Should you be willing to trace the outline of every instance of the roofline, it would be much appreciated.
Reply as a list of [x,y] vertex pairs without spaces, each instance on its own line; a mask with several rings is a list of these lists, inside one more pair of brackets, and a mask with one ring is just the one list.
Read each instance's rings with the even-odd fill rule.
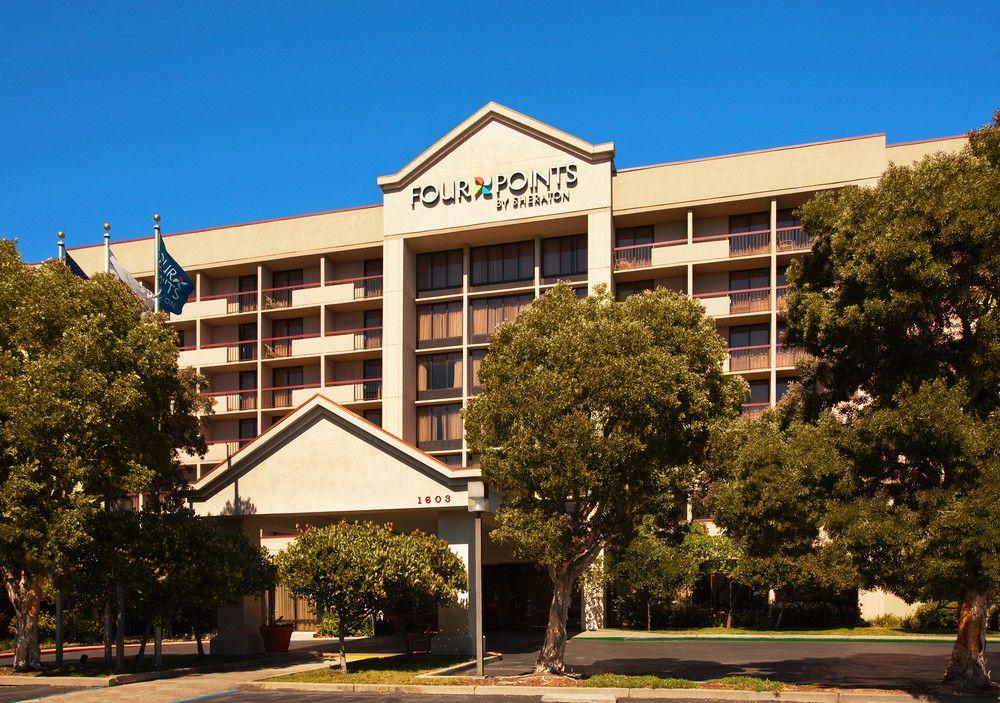
[[[309,213],[277,217],[265,219],[182,231],[163,234],[162,237],[170,237],[223,230],[290,220],[328,215],[382,207],[381,203],[370,204]],[[118,240],[112,242],[116,244],[152,240],[154,236],[144,236]],[[97,247],[104,247],[103,242],[94,244],[66,247],[66,251],[74,251]]]
[[887,148],[901,146],[905,146],[940,141],[944,141],[958,139],[963,139],[967,138],[967,134],[962,134],[939,137],[935,137],[894,143],[890,144],[887,143]]
[[886,132],[878,132],[869,134],[811,142],[739,152],[667,162],[617,169],[618,173],[654,168],[730,158],[772,152],[810,147],[886,136]]
[[591,143],[530,116],[500,104],[494,101],[490,101],[417,155],[396,172],[377,177],[377,185],[385,192],[397,189],[420,173],[425,164],[438,161],[464,135],[473,131],[493,119],[515,124],[540,137],[586,157],[596,160],[604,158],[613,159],[615,148],[613,142]]

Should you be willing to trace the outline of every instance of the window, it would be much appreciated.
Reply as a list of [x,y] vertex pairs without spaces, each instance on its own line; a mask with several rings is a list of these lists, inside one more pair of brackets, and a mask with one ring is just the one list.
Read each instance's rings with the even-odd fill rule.
[[729,328],[729,348],[734,349],[766,345],[770,344],[769,325],[765,324],[758,324],[754,325],[747,325],[733,326]]
[[355,348],[374,349],[379,349],[382,345],[382,309],[365,310],[363,317],[363,330],[360,336],[355,333]]
[[462,453],[455,453],[453,454],[438,455],[434,457],[451,467],[460,467],[463,465],[462,460]]
[[652,225],[629,228],[623,228],[616,230],[616,246],[621,247],[634,246],[646,244],[652,244],[654,240],[654,230]]
[[300,386],[304,385],[304,374],[302,366],[292,366],[272,369],[272,386],[275,388],[283,388],[291,386]]
[[533,301],[533,294],[522,294],[470,300],[471,334],[472,343],[486,342],[499,325],[504,322],[511,320]]
[[186,345],[186,335],[185,330],[176,330],[177,340],[177,348],[184,348]]
[[587,273],[588,262],[587,257],[587,234],[582,234],[542,240],[542,274],[543,278],[574,276]]
[[300,286],[304,283],[303,270],[302,268],[287,270],[275,271],[272,276],[272,288],[282,288],[289,287]]
[[654,288],[654,280],[644,280],[642,281],[636,281],[624,282],[616,284],[616,300],[622,301],[634,295],[647,291],[652,291]]
[[374,408],[374,409],[363,410],[363,416],[365,420],[380,427],[382,426],[382,412],[381,408]]
[[424,348],[436,346],[447,346],[461,344],[462,340],[462,301],[457,301],[417,306],[418,348]]
[[238,380],[238,387],[241,392],[235,398],[236,403],[231,403],[230,410],[253,410],[257,408],[257,393],[248,391],[256,391],[257,387],[257,372],[254,370],[239,371]]
[[735,291],[765,288],[769,287],[769,280],[770,276],[769,269],[765,268],[759,268],[750,270],[729,272],[729,291]]
[[530,240],[512,243],[478,247],[470,249],[470,269],[471,285],[485,285],[534,280],[534,242]]
[[257,418],[244,418],[239,420],[238,425],[238,437],[242,440],[247,440],[255,438],[257,435]]
[[272,336],[276,338],[300,336],[304,334],[304,322],[302,317],[290,318],[273,320],[272,327]]
[[461,394],[462,364],[462,354],[458,352],[427,355],[418,357],[417,364],[417,398],[421,400],[451,397]]
[[459,249],[449,251],[419,254],[416,259],[416,283],[418,292],[462,287],[463,263],[463,251]]
[[382,295],[383,285],[382,273],[383,275],[382,259],[370,259],[364,261],[363,268],[363,281],[355,281],[355,299],[378,297]]
[[257,375],[256,371],[249,370],[251,371],[240,371],[238,379],[238,384],[239,390],[255,390],[257,387]]
[[417,426],[418,448],[431,451],[461,448],[462,438],[461,403],[450,403],[441,405],[421,406],[417,407]]
[[230,361],[246,361],[256,359],[257,343],[257,326],[255,321],[248,323],[241,323],[238,328],[238,336],[240,343],[237,348],[238,354],[236,359],[229,358]]
[[791,384],[795,383],[794,379],[788,378],[778,378],[776,381],[776,401],[780,401],[788,391]]
[[250,292],[256,292],[257,284],[257,274],[252,274],[250,275],[243,275],[238,278],[238,289],[241,293]]
[[768,211],[739,215],[734,215],[729,217],[729,233],[734,234],[751,232],[766,231],[770,230],[770,213]]
[[487,351],[486,349],[475,349],[469,351],[470,379],[469,383],[470,387],[470,393],[473,394],[480,392],[482,390],[482,386],[479,380],[479,371],[482,361]]
[[787,275],[788,265],[784,264],[777,267],[777,286],[787,286]]
[[754,380],[749,382],[750,395],[748,403],[752,405],[769,403],[770,395],[769,380]]
[[365,379],[361,385],[360,391],[360,395],[356,392],[356,400],[365,401],[379,400],[381,398],[382,382],[382,363],[381,359],[368,359],[363,361],[363,378]]
[[777,212],[777,228],[797,227],[801,226],[801,220],[793,214],[795,210],[790,208],[788,209],[782,209]]

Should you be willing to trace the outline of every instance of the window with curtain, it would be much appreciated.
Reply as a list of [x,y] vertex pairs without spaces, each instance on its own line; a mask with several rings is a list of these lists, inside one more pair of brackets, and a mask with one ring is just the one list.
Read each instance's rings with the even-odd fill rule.
[[487,351],[486,349],[475,349],[469,351],[470,378],[469,382],[470,388],[470,394],[474,394],[478,393],[482,390],[482,386],[479,380],[479,370],[483,359]]
[[462,344],[462,301],[451,301],[417,306],[417,348],[425,348],[437,346],[448,346]]
[[793,214],[795,210],[790,208],[788,209],[781,209],[777,211],[777,228],[796,227],[801,226],[801,220]]
[[750,270],[729,272],[729,290],[734,291],[764,288],[769,287],[770,270],[766,268],[759,268]]
[[488,341],[489,337],[501,323],[511,320],[532,302],[534,296],[530,294],[519,295],[499,296],[490,298],[476,299],[470,301],[470,322],[471,332],[470,339],[474,344]]
[[272,288],[280,288],[303,285],[304,280],[303,269],[299,268],[289,270],[275,271],[272,276]]
[[486,285],[534,280],[534,242],[529,240],[519,242],[477,247],[470,249],[470,273],[471,285]]
[[581,234],[542,240],[542,277],[547,278],[566,276],[573,276],[587,273],[587,234]]
[[616,284],[616,300],[622,301],[634,295],[647,291],[652,291],[654,288],[654,280],[644,280],[642,281],[635,281],[623,282]]
[[635,246],[654,243],[654,228],[650,225],[645,226],[622,228],[616,230],[616,247]]
[[750,392],[748,404],[757,404],[768,403],[770,399],[770,386],[768,380],[753,380],[748,383]]
[[417,406],[417,426],[418,448],[430,451],[461,448],[462,438],[461,403],[450,403],[441,405]]
[[769,324],[756,324],[754,325],[743,325],[733,326],[729,328],[729,347],[734,349],[757,346],[766,345],[770,343]]
[[460,288],[462,284],[463,266],[463,252],[460,248],[448,251],[418,254],[416,258],[416,284],[418,292],[455,288]]
[[417,357],[417,398],[422,400],[457,396],[461,394],[462,374],[462,354],[457,352],[438,354],[424,355]]
[[770,213],[766,211],[754,213],[737,215],[733,215],[729,217],[729,233],[733,234],[762,231],[766,231],[770,229]]

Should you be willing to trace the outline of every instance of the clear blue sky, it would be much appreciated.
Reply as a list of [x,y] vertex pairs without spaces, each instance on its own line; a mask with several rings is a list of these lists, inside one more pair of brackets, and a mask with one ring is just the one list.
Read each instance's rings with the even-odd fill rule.
[[371,3],[155,2],[11,2],[0,9],[0,236],[17,236],[28,261],[55,255],[55,231],[65,229],[70,245],[99,242],[104,220],[112,222],[114,239],[150,234],[151,212],[160,211],[167,232],[379,202],[376,176],[394,171],[491,98],[591,141],[614,140],[622,167],[884,131],[891,142],[955,134],[985,123],[1000,104],[1000,2],[713,2],[551,2]]

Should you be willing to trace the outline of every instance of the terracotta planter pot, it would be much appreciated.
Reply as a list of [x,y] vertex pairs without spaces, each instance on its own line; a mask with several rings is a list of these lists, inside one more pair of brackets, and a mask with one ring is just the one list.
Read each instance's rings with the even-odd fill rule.
[[259,628],[263,641],[265,651],[270,653],[279,652],[287,652],[289,648],[291,636],[295,629],[295,625],[264,625]]

